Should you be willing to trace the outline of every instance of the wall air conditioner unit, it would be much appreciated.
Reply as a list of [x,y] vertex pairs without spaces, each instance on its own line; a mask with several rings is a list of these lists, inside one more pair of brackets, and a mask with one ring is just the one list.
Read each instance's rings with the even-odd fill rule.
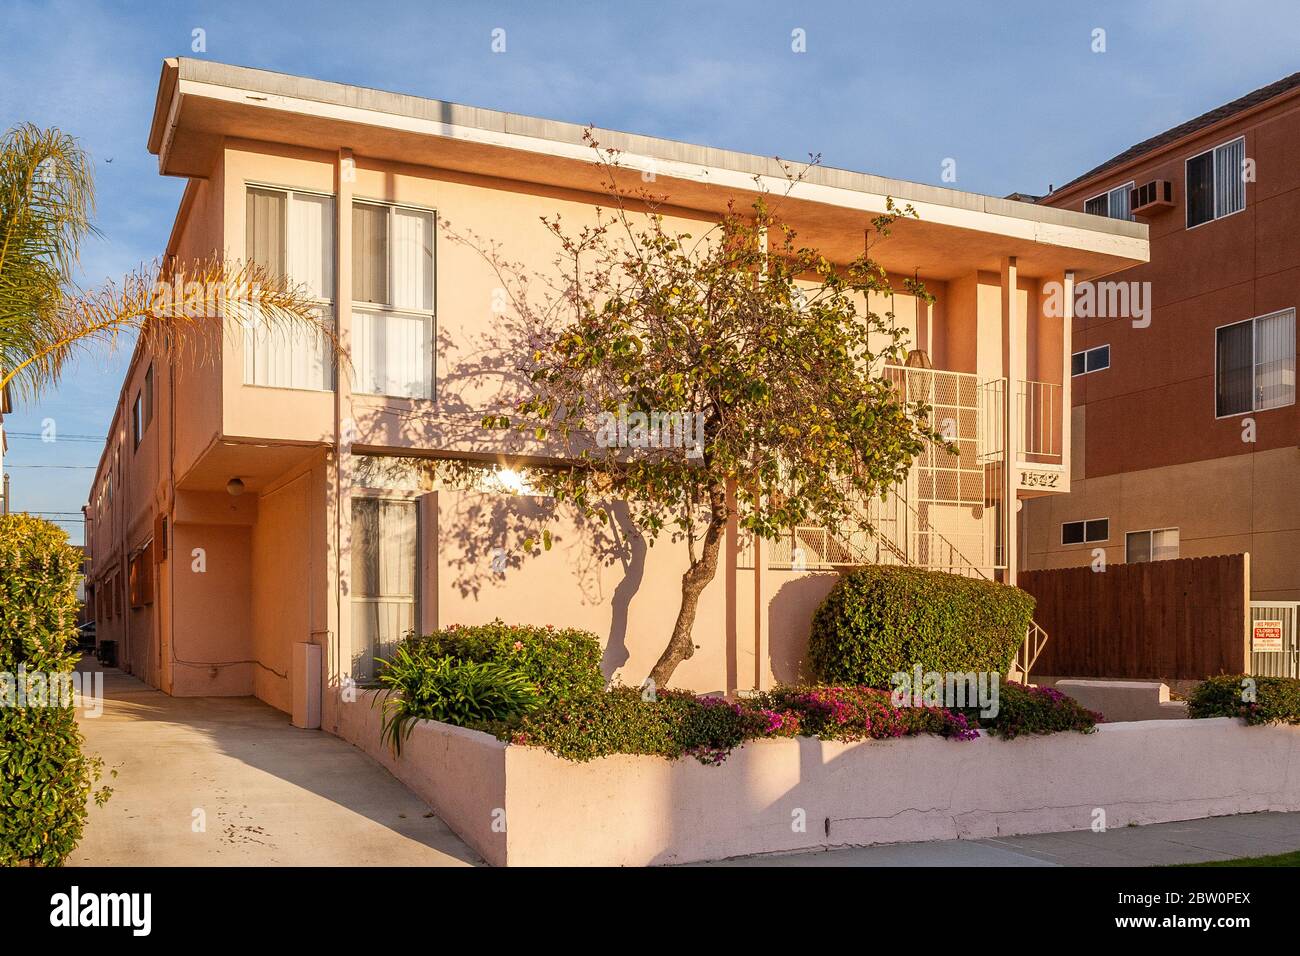
[[1151,215],[1173,207],[1173,184],[1167,180],[1153,180],[1130,189],[1130,210],[1133,215]]

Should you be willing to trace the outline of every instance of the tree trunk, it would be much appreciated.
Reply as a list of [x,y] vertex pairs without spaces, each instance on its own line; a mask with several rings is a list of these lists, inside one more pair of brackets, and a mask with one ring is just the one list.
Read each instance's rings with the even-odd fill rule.
[[710,507],[710,520],[705,532],[699,558],[691,564],[682,577],[682,601],[669,643],[649,675],[655,689],[667,687],[674,671],[681,662],[693,656],[695,648],[692,638],[692,630],[697,611],[700,595],[716,574],[728,516],[725,487],[715,486],[709,489]]

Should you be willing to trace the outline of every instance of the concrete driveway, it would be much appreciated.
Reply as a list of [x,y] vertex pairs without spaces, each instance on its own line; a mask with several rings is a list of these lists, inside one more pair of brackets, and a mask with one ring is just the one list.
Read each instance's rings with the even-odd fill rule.
[[[150,865],[385,865],[450,866],[482,863],[428,807],[381,767],[350,744],[327,733],[293,728],[284,714],[252,698],[172,698],[117,670],[106,670],[104,714],[95,719],[78,714],[89,752],[105,759],[105,778],[115,793],[104,807],[91,806],[84,838],[67,863],[74,866]],[[98,667],[88,659],[85,670]]]

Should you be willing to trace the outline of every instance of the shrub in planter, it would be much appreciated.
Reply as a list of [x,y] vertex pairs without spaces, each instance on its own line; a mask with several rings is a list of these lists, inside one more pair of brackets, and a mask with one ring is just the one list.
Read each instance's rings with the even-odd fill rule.
[[1028,735],[1041,735],[1069,731],[1092,733],[1103,718],[1102,714],[1086,709],[1075,700],[1052,688],[1024,685],[1013,682],[1004,682],[999,689],[998,712],[994,717],[978,717],[978,710],[968,710],[967,714],[982,728],[1007,739]]
[[753,734],[750,717],[722,698],[700,697],[685,691],[661,690],[655,698],[646,698],[640,689],[616,687],[602,693],[560,701],[518,719],[480,727],[513,744],[542,747],[562,758],[581,762],[615,754],[655,755],[671,759],[689,755],[707,764],[721,763],[729,752]]
[[918,663],[925,672],[997,672],[1005,674],[1025,635],[1036,602],[1028,593],[1009,585],[912,567],[866,566],[841,577],[814,614],[809,646],[809,663],[817,680],[826,683],[887,688],[894,673],[911,672]]
[[1284,723],[1300,726],[1300,680],[1280,677],[1253,677],[1246,675],[1221,675],[1202,681],[1194,690],[1188,700],[1188,713],[1191,718],[1240,717],[1249,725]]
[[[0,706],[0,865],[59,865],[81,839],[87,810],[87,800],[100,773],[100,761],[82,753],[83,740],[70,706]],[[19,673],[67,674],[78,660],[75,650],[76,583],[81,563],[80,552],[68,545],[66,533],[48,522],[23,514],[0,515],[0,670],[14,680]],[[94,793],[97,803],[108,799],[107,787]]]
[[581,630],[506,624],[498,620],[486,625],[468,626],[453,625],[430,635],[409,637],[405,644],[414,656],[437,658],[450,657],[463,662],[500,664],[524,675],[534,686],[541,701],[547,703],[599,693],[604,690],[605,682],[600,666],[602,652],[599,640],[594,634]]
[[391,659],[382,663],[378,681],[388,690],[373,700],[384,708],[382,738],[399,754],[404,740],[410,735],[416,720],[427,719],[462,726],[501,720],[535,709],[541,702],[530,678],[502,663],[466,661],[447,656],[437,657],[413,653],[407,646],[399,646]]

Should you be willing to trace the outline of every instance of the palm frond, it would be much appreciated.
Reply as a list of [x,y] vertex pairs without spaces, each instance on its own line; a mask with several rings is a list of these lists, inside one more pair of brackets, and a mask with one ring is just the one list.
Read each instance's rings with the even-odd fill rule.
[[22,336],[22,349],[5,353],[0,364],[0,389],[12,383],[21,396],[30,397],[56,383],[70,358],[94,346],[113,347],[140,339],[152,354],[174,355],[188,353],[198,360],[211,359],[228,337],[261,333],[320,336],[338,360],[345,361],[333,323],[306,289],[281,274],[272,273],[256,263],[213,257],[192,262],[146,265],[117,284],[111,282],[91,290],[66,287],[53,314]]
[[72,279],[83,238],[93,232],[94,189],[89,159],[73,138],[55,129],[43,130],[29,123],[12,128],[0,138],[0,371],[10,368],[48,338],[66,287]]

